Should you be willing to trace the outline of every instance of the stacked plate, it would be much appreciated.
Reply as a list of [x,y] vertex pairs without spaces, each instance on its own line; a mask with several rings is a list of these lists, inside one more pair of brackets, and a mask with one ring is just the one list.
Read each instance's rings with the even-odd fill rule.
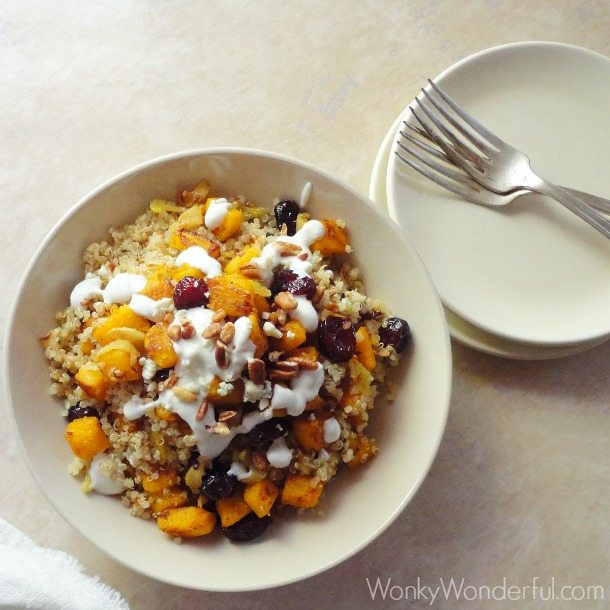
[[[392,217],[419,251],[443,300],[451,335],[457,340],[476,349],[500,356],[524,359],[548,359],[584,352],[610,338],[610,241],[554,201],[538,195],[524,195],[503,208],[487,208],[464,201],[403,165],[393,153],[403,120],[413,120],[407,107],[388,131],[379,151],[372,175],[369,196]],[[503,139],[529,154],[533,169],[550,181],[610,198],[609,146],[610,120],[606,105],[610,97],[610,59],[587,50],[557,43],[531,42],[507,45],[484,51],[459,62],[434,79],[463,107]]]

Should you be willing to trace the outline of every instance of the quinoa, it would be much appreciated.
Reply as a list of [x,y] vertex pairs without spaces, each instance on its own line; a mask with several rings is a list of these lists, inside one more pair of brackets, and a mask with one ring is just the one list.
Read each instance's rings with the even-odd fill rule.
[[[348,225],[342,219],[315,221],[294,202],[283,202],[293,215],[283,224],[272,212],[243,197],[212,197],[206,181],[179,193],[174,201],[156,200],[131,224],[110,229],[107,240],[89,245],[82,255],[86,280],[74,289],[71,306],[56,314],[57,326],[41,340],[50,365],[50,392],[64,406],[57,414],[68,418],[66,437],[75,455],[67,470],[80,481],[84,491],[117,494],[134,516],[153,520],[174,539],[209,534],[218,516],[227,537],[243,540],[262,534],[270,513],[279,514],[287,507],[318,510],[319,497],[343,465],[358,467],[377,454],[376,441],[365,434],[370,414],[388,367],[396,365],[404,344],[380,338],[390,313],[382,302],[366,294],[359,269],[351,264]],[[210,347],[216,372],[226,376],[188,379],[179,346],[187,342]],[[129,277],[141,283],[123,299],[107,298],[111,280]],[[205,440],[211,435],[226,436],[226,446],[206,456]],[[175,259],[185,251],[205,257],[203,268],[192,261],[178,265]],[[268,244],[282,252],[271,269],[265,269],[264,258]],[[296,388],[298,378],[305,388],[315,378],[318,384],[305,403]],[[322,231],[312,243],[295,245],[296,236],[310,230]],[[134,293],[146,297],[152,313],[135,312]],[[95,407],[94,415],[72,417],[76,408]],[[182,295],[200,300],[194,307],[180,308]],[[73,302],[88,281],[99,286]],[[196,327],[202,309],[207,317],[204,330]],[[396,387],[388,385],[383,396],[393,400]],[[280,406],[278,385],[290,397]],[[237,364],[239,349],[245,350],[243,366]],[[213,227],[212,207],[221,222]],[[248,328],[249,339],[238,338]]]

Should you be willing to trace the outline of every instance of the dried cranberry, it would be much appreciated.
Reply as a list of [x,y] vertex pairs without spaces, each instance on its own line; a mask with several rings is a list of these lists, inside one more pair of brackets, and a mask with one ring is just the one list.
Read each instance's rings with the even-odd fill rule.
[[206,476],[203,481],[201,488],[202,493],[210,500],[216,500],[230,496],[234,490],[236,479],[233,475],[213,473]]
[[69,408],[67,416],[67,421],[71,422],[76,419],[87,417],[97,417],[98,419],[101,417],[99,411],[95,408],[90,406],[84,407],[77,405]]
[[174,290],[173,298],[176,309],[187,309],[206,305],[208,301],[206,295],[208,288],[205,282],[201,279],[196,278],[192,276],[186,276],[178,282]]
[[275,295],[280,292],[286,291],[291,293],[296,296],[303,295],[308,298],[312,298],[315,292],[316,286],[313,279],[304,275],[299,275],[293,271],[284,269],[275,272],[271,288],[271,292]]
[[253,442],[259,444],[270,442],[284,434],[290,428],[290,422],[289,418],[272,418],[274,419],[267,420],[259,424],[250,431],[248,435]]
[[332,361],[337,362],[347,361],[354,355],[356,343],[354,328],[350,320],[337,316],[329,316],[320,323],[318,331],[318,339],[321,352]]
[[224,535],[231,540],[239,542],[244,542],[252,540],[263,534],[271,520],[269,517],[258,518],[254,513],[249,513],[234,524],[230,526],[222,528]]
[[408,324],[404,319],[396,317],[392,317],[386,319],[382,324],[379,330],[380,340],[385,346],[392,346],[399,353],[403,351],[411,341],[411,332]]
[[284,200],[275,205],[274,211],[276,222],[278,229],[281,229],[282,225],[286,225],[288,235],[294,235],[296,231],[296,225],[297,217],[300,211],[298,204],[292,200]]

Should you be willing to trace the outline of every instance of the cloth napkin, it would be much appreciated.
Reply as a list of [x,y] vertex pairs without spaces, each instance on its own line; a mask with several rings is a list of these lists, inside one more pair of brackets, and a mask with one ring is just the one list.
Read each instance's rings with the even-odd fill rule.
[[82,565],[72,556],[60,550],[42,548],[9,523],[0,518],[0,608],[28,608],[50,610],[129,610],[128,604],[117,591],[102,582],[96,577],[89,577],[84,573]]

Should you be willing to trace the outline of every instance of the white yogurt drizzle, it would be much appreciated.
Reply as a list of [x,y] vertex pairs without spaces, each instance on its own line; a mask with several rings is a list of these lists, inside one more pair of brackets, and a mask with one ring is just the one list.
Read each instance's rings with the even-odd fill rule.
[[324,421],[323,427],[324,435],[324,442],[328,444],[332,443],[336,441],[340,438],[341,433],[341,429],[339,424],[337,420],[333,417],[332,417]]
[[[311,253],[309,248],[312,243],[324,236],[325,232],[324,224],[316,220],[308,220],[294,236],[280,236],[273,242],[266,245],[259,256],[249,261],[261,269],[262,281],[266,286],[270,285],[273,279],[273,272],[276,267],[283,265],[298,275],[310,277],[312,266],[310,261]],[[290,312],[290,317],[299,321],[308,333],[316,330],[318,325],[318,315],[310,301],[304,296],[296,296],[297,308]],[[298,254],[303,256],[304,260],[296,255],[281,255],[275,241],[279,241],[299,245],[302,251]]]
[[119,481],[111,477],[105,470],[111,467],[112,463],[112,458],[104,453],[96,455],[92,460],[88,473],[90,478],[91,489],[99,493],[107,495],[114,495],[124,492],[124,485]]
[[285,408],[290,416],[299,416],[304,410],[306,403],[317,396],[324,380],[324,371],[322,365],[317,362],[317,368],[313,370],[303,370],[294,378],[290,381],[290,388],[275,384],[271,401],[271,408],[276,409]]
[[312,191],[313,187],[311,182],[306,182],[302,190],[298,204],[301,209],[304,209],[307,205],[311,196]]
[[173,304],[173,300],[167,297],[159,300],[154,300],[144,295],[138,294],[134,294],[129,302],[129,306],[136,314],[155,322],[160,322],[163,318],[165,314],[172,310]]
[[274,439],[266,453],[267,460],[272,467],[279,468],[286,468],[290,463],[293,456],[293,451],[286,444],[284,436]]
[[127,303],[135,293],[140,292],[145,286],[147,282],[145,276],[139,274],[123,273],[119,273],[110,280],[104,289],[101,288],[101,278],[93,274],[87,274],[85,278],[75,286],[70,295],[70,304],[75,309],[80,308],[82,302],[86,299],[96,296],[101,295],[105,304]]
[[199,246],[191,246],[179,254],[175,262],[177,266],[185,264],[200,270],[208,277],[216,277],[222,273],[222,269],[219,261],[210,256],[206,250]]
[[219,199],[212,200],[206,212],[204,220],[206,227],[213,230],[219,227],[225,220],[230,204],[225,198],[217,198]]

